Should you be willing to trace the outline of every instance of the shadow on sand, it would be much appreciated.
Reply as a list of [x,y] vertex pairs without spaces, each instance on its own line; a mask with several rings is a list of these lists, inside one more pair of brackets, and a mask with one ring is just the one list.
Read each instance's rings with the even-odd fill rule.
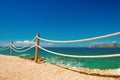
[[57,64],[49,63],[51,64],[65,69],[75,72],[83,74],[95,76],[103,77],[107,77],[111,78],[109,77],[114,78],[120,78],[120,75],[108,75],[96,73],[92,72],[94,73],[89,73],[85,72],[78,70],[80,71],[76,70],[70,69],[66,67],[59,65],[55,65]]

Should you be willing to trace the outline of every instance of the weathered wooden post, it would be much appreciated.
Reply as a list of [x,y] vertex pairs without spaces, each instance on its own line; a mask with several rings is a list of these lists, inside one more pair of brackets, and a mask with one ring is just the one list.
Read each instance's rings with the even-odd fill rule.
[[38,48],[39,44],[39,39],[38,39],[40,36],[40,34],[37,34],[36,38],[37,36],[36,41],[36,45],[35,58],[35,62],[38,63],[39,50],[39,46]]
[[10,53],[11,57],[13,55],[12,44],[13,46],[13,41],[11,41],[10,44]]

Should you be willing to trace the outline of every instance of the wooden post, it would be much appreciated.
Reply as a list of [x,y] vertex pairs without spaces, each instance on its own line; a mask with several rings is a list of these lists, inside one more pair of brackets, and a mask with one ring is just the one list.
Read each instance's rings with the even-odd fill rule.
[[35,62],[38,63],[38,60],[39,48],[37,45],[39,45],[39,39],[38,39],[40,36],[40,34],[37,34],[36,43],[36,47],[35,58]]
[[11,41],[10,44],[10,54],[12,57],[13,53],[12,48],[13,41]]

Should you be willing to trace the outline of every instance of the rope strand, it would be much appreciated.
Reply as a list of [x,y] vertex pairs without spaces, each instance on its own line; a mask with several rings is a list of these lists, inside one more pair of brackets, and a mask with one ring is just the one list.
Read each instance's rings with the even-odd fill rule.
[[29,50],[33,48],[34,47],[36,46],[34,45],[24,50],[17,50],[12,47],[11,47],[13,51],[18,52],[24,52]]
[[42,38],[36,37],[37,38],[41,40],[49,42],[62,43],[66,43],[79,42],[83,42],[87,41],[96,40],[104,38],[106,38],[114,36],[120,35],[120,32],[116,32],[116,33],[105,35],[91,38],[84,39],[78,40],[68,40],[64,41],[56,40],[50,40]]
[[22,47],[19,48],[12,44],[12,47],[16,49],[23,49],[29,45],[34,43],[34,41],[36,38],[35,36],[35,38]]
[[0,50],[10,47],[8,46],[4,46],[0,48]]
[[0,50],[6,48],[10,46],[4,46],[0,48]]
[[9,49],[9,47],[4,48],[0,49],[0,51],[3,51]]
[[80,58],[100,58],[113,57],[119,57],[120,55],[120,54],[116,54],[104,55],[100,55],[88,56],[84,56],[74,55],[64,54],[51,51],[44,48],[40,46],[38,46],[39,48],[45,51],[56,55],[69,57]]

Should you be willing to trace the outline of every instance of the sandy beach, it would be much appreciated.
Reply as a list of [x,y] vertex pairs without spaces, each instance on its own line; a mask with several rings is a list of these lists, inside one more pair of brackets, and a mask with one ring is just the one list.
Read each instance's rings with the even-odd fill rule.
[[0,55],[0,80],[120,80],[120,69],[108,70],[99,70],[95,69],[91,70],[93,69],[78,68],[67,66],[63,66],[55,65],[50,63],[44,62],[46,63],[41,62],[43,63],[36,63],[33,61],[23,59],[18,57],[12,56],[10,56]]

